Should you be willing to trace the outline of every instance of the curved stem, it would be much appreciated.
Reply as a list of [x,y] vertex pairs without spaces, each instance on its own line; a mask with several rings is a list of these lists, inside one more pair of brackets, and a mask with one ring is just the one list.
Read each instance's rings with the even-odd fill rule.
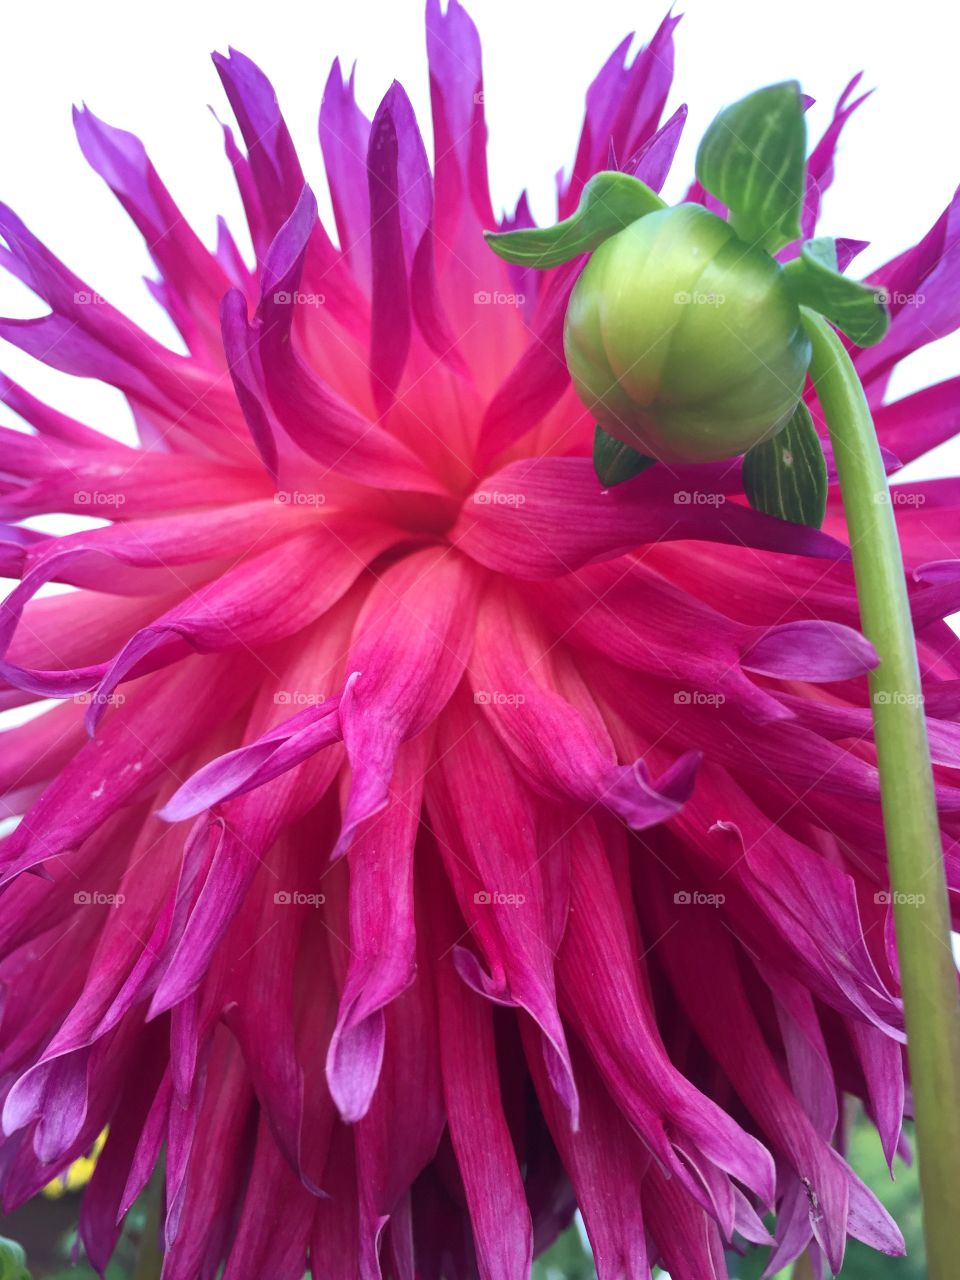
[[811,374],[831,436],[849,533],[863,631],[880,656],[880,664],[870,675],[870,689],[907,1035],[930,1280],[956,1277],[956,1235],[960,1213],[960,1011],[940,835],[918,665],[901,552],[887,481],[871,416],[858,376],[839,337],[819,315],[803,310],[804,323],[813,346]]

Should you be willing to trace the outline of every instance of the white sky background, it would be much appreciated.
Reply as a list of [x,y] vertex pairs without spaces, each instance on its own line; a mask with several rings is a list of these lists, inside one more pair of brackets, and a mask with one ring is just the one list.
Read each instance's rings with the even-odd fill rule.
[[[358,92],[369,115],[394,76],[402,81],[419,113],[430,146],[422,0],[355,0],[350,4],[295,0],[169,0],[160,8],[135,0],[48,1],[7,7],[0,58],[0,196],[88,283],[156,336],[175,345],[177,337],[141,281],[153,269],[139,236],[103,183],[86,166],[74,138],[69,108],[84,99],[102,119],[139,134],[172,194],[205,241],[212,242],[217,212],[225,214],[236,232],[243,222],[218,128],[206,105],[231,118],[208,52],[232,44],[260,63],[274,83],[309,179],[320,193],[324,189],[316,131],[319,100],[332,59],[358,60]],[[872,241],[857,264],[861,275],[919,238],[940,214],[960,179],[960,144],[957,139],[955,10],[943,0],[919,6],[877,0],[811,0],[796,6],[761,0],[687,0],[677,35],[677,74],[669,110],[686,101],[691,114],[667,197],[680,198],[690,175],[697,140],[719,106],[765,83],[795,76],[818,102],[808,115],[812,138],[820,134],[847,79],[860,68],[877,92],[854,116],[843,135],[836,183],[827,198],[823,231]],[[553,217],[553,173],[573,159],[587,85],[608,53],[629,30],[647,40],[665,11],[666,0],[474,0],[468,5],[482,38],[494,206],[511,205],[525,185],[541,222]],[[117,392],[45,369],[1,342],[0,368],[58,407],[102,428],[129,436],[129,416]],[[913,357],[898,375],[897,393],[960,371],[960,339],[952,337]],[[44,310],[27,291],[4,276],[0,281],[0,314],[30,315]],[[910,475],[960,472],[960,447],[949,446]]]

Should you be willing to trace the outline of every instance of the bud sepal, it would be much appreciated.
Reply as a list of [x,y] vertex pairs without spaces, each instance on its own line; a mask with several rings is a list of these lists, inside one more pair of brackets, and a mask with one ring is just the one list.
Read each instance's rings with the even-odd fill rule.
[[747,499],[754,509],[789,522],[820,529],[825,516],[828,491],[828,473],[822,445],[809,410],[801,400],[790,420],[773,438],[758,443],[744,455],[742,470],[742,481]]
[[532,268],[545,269],[560,265],[597,248],[608,238],[649,213],[666,208],[665,202],[642,181],[619,171],[603,171],[593,176],[585,186],[577,209],[574,214],[552,227],[513,230],[509,232],[484,232],[487,244],[499,256],[508,262]]
[[799,257],[788,263],[785,269],[788,286],[798,304],[819,312],[857,345],[864,347],[877,344],[886,335],[890,318],[886,306],[886,295],[882,288],[859,282],[839,273],[835,240],[827,236],[805,241]]
[[804,190],[806,133],[800,86],[795,80],[758,90],[721,111],[704,134],[696,158],[696,175],[702,186],[726,205],[730,212],[730,221],[745,242],[775,252],[801,235],[800,219]]
[[595,429],[593,449],[593,463],[596,474],[601,483],[608,489],[635,477],[656,463],[656,459],[645,456],[608,433],[598,424]]

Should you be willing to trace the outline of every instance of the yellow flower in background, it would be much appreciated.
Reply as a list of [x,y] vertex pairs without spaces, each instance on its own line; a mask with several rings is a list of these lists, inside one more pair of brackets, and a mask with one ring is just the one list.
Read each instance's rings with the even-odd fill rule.
[[104,1129],[97,1138],[89,1154],[74,1161],[63,1176],[53,1179],[43,1190],[42,1195],[49,1199],[58,1199],[69,1192],[77,1191],[86,1186],[92,1176],[99,1155],[105,1143],[108,1130]]

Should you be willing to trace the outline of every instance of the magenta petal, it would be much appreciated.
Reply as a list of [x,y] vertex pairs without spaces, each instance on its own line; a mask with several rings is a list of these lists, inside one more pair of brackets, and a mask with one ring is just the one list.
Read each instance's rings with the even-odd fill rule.
[[354,68],[345,82],[339,60],[335,59],[325,86],[320,110],[319,133],[341,249],[348,257],[354,273],[369,292],[371,252],[368,231],[370,223],[370,207],[365,158],[367,154],[370,124],[357,105],[354,93]]
[[480,1276],[485,1280],[525,1280],[529,1276],[532,1253],[532,1232],[523,1187],[501,1102],[499,1082],[493,1070],[493,1027],[489,1006],[461,982],[449,964],[439,972],[441,1045],[444,1089],[451,1141],[456,1152],[474,1232]]
[[660,192],[671,168],[687,117],[687,108],[682,104],[669,120],[630,157],[623,166],[624,171],[633,175],[656,192]]
[[[657,1035],[646,998],[636,984],[631,947],[612,877],[598,834],[589,820],[582,820],[570,833],[572,860],[572,908],[560,958],[561,996],[565,1009],[619,1106],[649,1148],[717,1222],[728,1239],[733,1229],[734,1202],[725,1177],[730,1174],[758,1194],[765,1205],[772,1202],[774,1194],[773,1164],[766,1150],[672,1069]],[[710,1174],[706,1185],[691,1173],[691,1163],[715,1166],[719,1179]]]
[[578,1132],[573,1132],[545,1075],[542,1059],[526,1024],[522,1026],[527,1059],[550,1130],[574,1184],[594,1256],[598,1280],[648,1280],[650,1262],[647,1252],[641,1193],[644,1175],[650,1158],[635,1135],[623,1125],[604,1086],[582,1050],[574,1054],[582,1102]]
[[633,765],[619,767],[603,795],[604,802],[633,829],[638,831],[657,824],[675,815],[690,797],[694,788],[697,771],[702,758],[698,752],[690,752],[682,756],[654,784],[643,761],[636,761]]
[[[490,731],[474,723],[463,689],[450,707],[446,727],[437,740],[442,759],[429,783],[427,801],[443,862],[471,936],[486,962],[486,969],[464,940],[453,947],[452,959],[460,978],[474,991],[499,1004],[525,1009],[542,1033],[541,1050],[548,1077],[564,1107],[572,1130],[578,1126],[579,1100],[564,1029],[557,1006],[555,956],[566,923],[569,871],[562,852],[551,847],[549,861],[540,857],[536,837],[545,817],[514,777],[510,762]],[[486,792],[510,799],[492,821],[477,812],[466,777],[473,772]]]
[[608,737],[586,718],[590,699],[585,693],[583,709],[574,705],[555,691],[562,686],[562,673],[551,669],[550,645],[527,609],[504,591],[493,586],[482,602],[471,674],[475,702],[483,707],[491,726],[516,759],[532,786],[546,795],[587,805],[603,804],[638,831],[674,816],[691,794],[700,758],[697,752],[686,753],[654,784],[643,761],[620,765]]
[[[470,651],[479,582],[469,561],[440,548],[415,553],[383,573],[360,615],[347,661],[351,673],[340,703],[340,723],[353,774],[334,857],[344,854],[360,825],[385,807],[397,752],[402,741],[421,732],[443,708],[460,679]],[[410,644],[410,623],[415,627],[416,643]],[[390,708],[385,716],[379,708]]]
[[401,748],[391,788],[394,798],[375,825],[359,836],[350,851],[351,956],[336,1022],[327,1053],[327,1077],[333,1097],[344,1121],[353,1124],[368,1112],[380,1073],[384,1052],[385,1006],[398,997],[415,978],[415,935],[413,913],[413,849],[423,783],[424,742],[412,742]]
[[390,408],[405,365],[410,342],[411,324],[409,284],[414,252],[429,226],[432,201],[429,167],[413,111],[401,86],[394,82],[380,105],[371,125],[367,156],[369,187],[373,317],[370,343],[371,386],[378,409],[382,415]]
[[563,350],[563,325],[567,304],[583,263],[579,260],[561,269],[548,304],[538,321],[528,347],[492,398],[481,425],[480,464],[489,464],[506,448],[538,424],[571,385]]
[[879,661],[873,646],[859,633],[841,624],[809,620],[781,625],[760,636],[741,656],[741,665],[747,670],[776,678],[823,682],[840,681],[860,675],[876,667]]
[[848,549],[828,535],[766,516],[733,502],[694,505],[683,485],[657,477],[656,468],[615,489],[601,490],[588,458],[545,459],[512,463],[482,483],[466,505],[453,536],[460,549],[489,568],[531,579],[557,577],[595,561],[612,558],[643,544],[678,539],[696,539],[836,560],[849,559]]
[[[256,1147],[240,1220],[223,1275],[225,1280],[248,1277],[256,1269],[276,1280],[302,1280],[306,1269],[309,1238],[316,1201],[296,1180],[280,1154],[267,1124],[261,1119],[257,1135]],[[274,1223],[282,1213],[285,1226],[282,1237],[278,1238]]]
[[272,415],[268,408],[262,369],[259,365],[256,331],[248,324],[246,299],[238,289],[230,289],[223,297],[220,309],[220,317],[224,351],[228,361],[234,388],[252,437],[269,474],[276,480],[278,464],[278,456]]
[[327,704],[298,713],[248,746],[237,749],[203,767],[184,784],[159,812],[166,821],[177,822],[195,816],[216,804],[240,795],[267,782],[294,767],[310,755],[339,740],[339,698],[333,698]]
[[290,214],[304,185],[303,174],[290,136],[279,109],[276,93],[265,75],[243,54],[230,48],[227,56],[214,54],[213,59],[248,149],[248,160],[262,208],[267,218],[271,233],[275,233]]
[[102,176],[138,226],[164,280],[159,296],[192,351],[207,358],[220,356],[216,320],[218,302],[227,287],[227,278],[214,257],[206,250],[170,196],[153,167],[141,142],[134,135],[101,122],[88,108],[74,111],[74,122],[81,148],[92,167]]
[[[305,255],[317,221],[316,202],[308,187],[303,188],[298,202],[271,245],[264,266],[261,300],[258,307],[259,361],[271,409],[292,439],[310,456],[332,469],[364,483],[399,489],[412,488],[434,493],[442,489],[411,451],[332,390],[298,354],[290,337]],[[259,401],[250,424],[257,433],[267,408]],[[258,378],[244,383],[257,400],[253,385]]]

